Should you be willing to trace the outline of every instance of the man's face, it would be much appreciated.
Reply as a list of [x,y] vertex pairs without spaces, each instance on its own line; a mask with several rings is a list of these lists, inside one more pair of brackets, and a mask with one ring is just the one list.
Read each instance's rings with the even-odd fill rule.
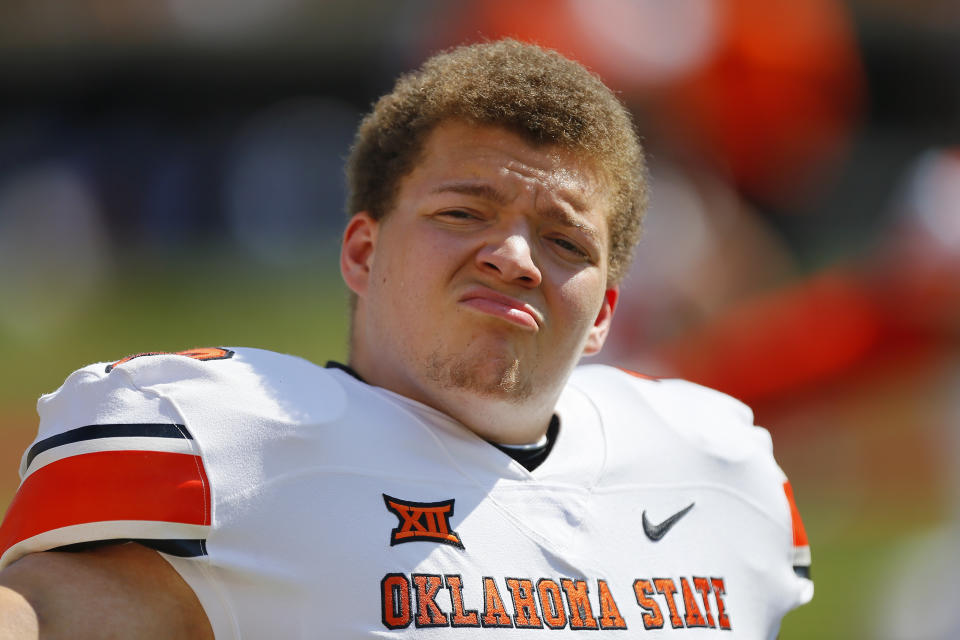
[[603,343],[617,291],[607,288],[609,202],[594,168],[571,153],[552,147],[535,147],[506,129],[447,121],[431,132],[416,168],[401,181],[393,209],[378,223],[361,212],[349,224],[344,240],[344,277],[359,298],[354,323],[354,351],[365,355],[367,371],[360,371],[373,382],[436,407],[439,403],[431,395],[461,392],[518,403],[538,394],[555,397],[580,355],[597,351]]

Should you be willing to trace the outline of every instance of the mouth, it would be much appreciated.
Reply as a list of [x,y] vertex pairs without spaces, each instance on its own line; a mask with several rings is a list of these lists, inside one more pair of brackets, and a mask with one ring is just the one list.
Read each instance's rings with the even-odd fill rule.
[[520,327],[535,331],[539,330],[542,323],[542,316],[532,305],[485,287],[472,287],[459,300],[460,304],[470,309],[486,315],[495,317]]

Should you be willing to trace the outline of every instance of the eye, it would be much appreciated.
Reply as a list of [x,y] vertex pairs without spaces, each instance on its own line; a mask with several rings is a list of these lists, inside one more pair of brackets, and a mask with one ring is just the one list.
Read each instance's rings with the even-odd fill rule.
[[474,220],[480,218],[476,214],[460,209],[453,209],[439,212],[437,216],[447,219],[467,221]]
[[563,251],[584,259],[589,258],[589,254],[575,243],[564,237],[554,237],[550,239],[556,246],[560,247]]

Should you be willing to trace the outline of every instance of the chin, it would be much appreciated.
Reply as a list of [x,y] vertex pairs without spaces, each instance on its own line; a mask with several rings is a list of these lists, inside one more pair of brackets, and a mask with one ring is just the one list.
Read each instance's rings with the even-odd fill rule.
[[519,402],[532,396],[534,387],[528,371],[524,371],[517,357],[492,357],[488,354],[476,355],[460,354],[443,354],[435,352],[428,357],[426,371],[428,380],[445,390],[461,390],[487,398]]

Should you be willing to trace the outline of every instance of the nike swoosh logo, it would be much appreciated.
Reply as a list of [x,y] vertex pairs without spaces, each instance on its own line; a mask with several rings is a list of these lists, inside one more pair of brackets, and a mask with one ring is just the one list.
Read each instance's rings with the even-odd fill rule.
[[683,517],[693,508],[695,503],[691,504],[658,524],[651,524],[648,520],[645,509],[642,514],[642,524],[644,532],[649,539],[654,542],[658,541]]

